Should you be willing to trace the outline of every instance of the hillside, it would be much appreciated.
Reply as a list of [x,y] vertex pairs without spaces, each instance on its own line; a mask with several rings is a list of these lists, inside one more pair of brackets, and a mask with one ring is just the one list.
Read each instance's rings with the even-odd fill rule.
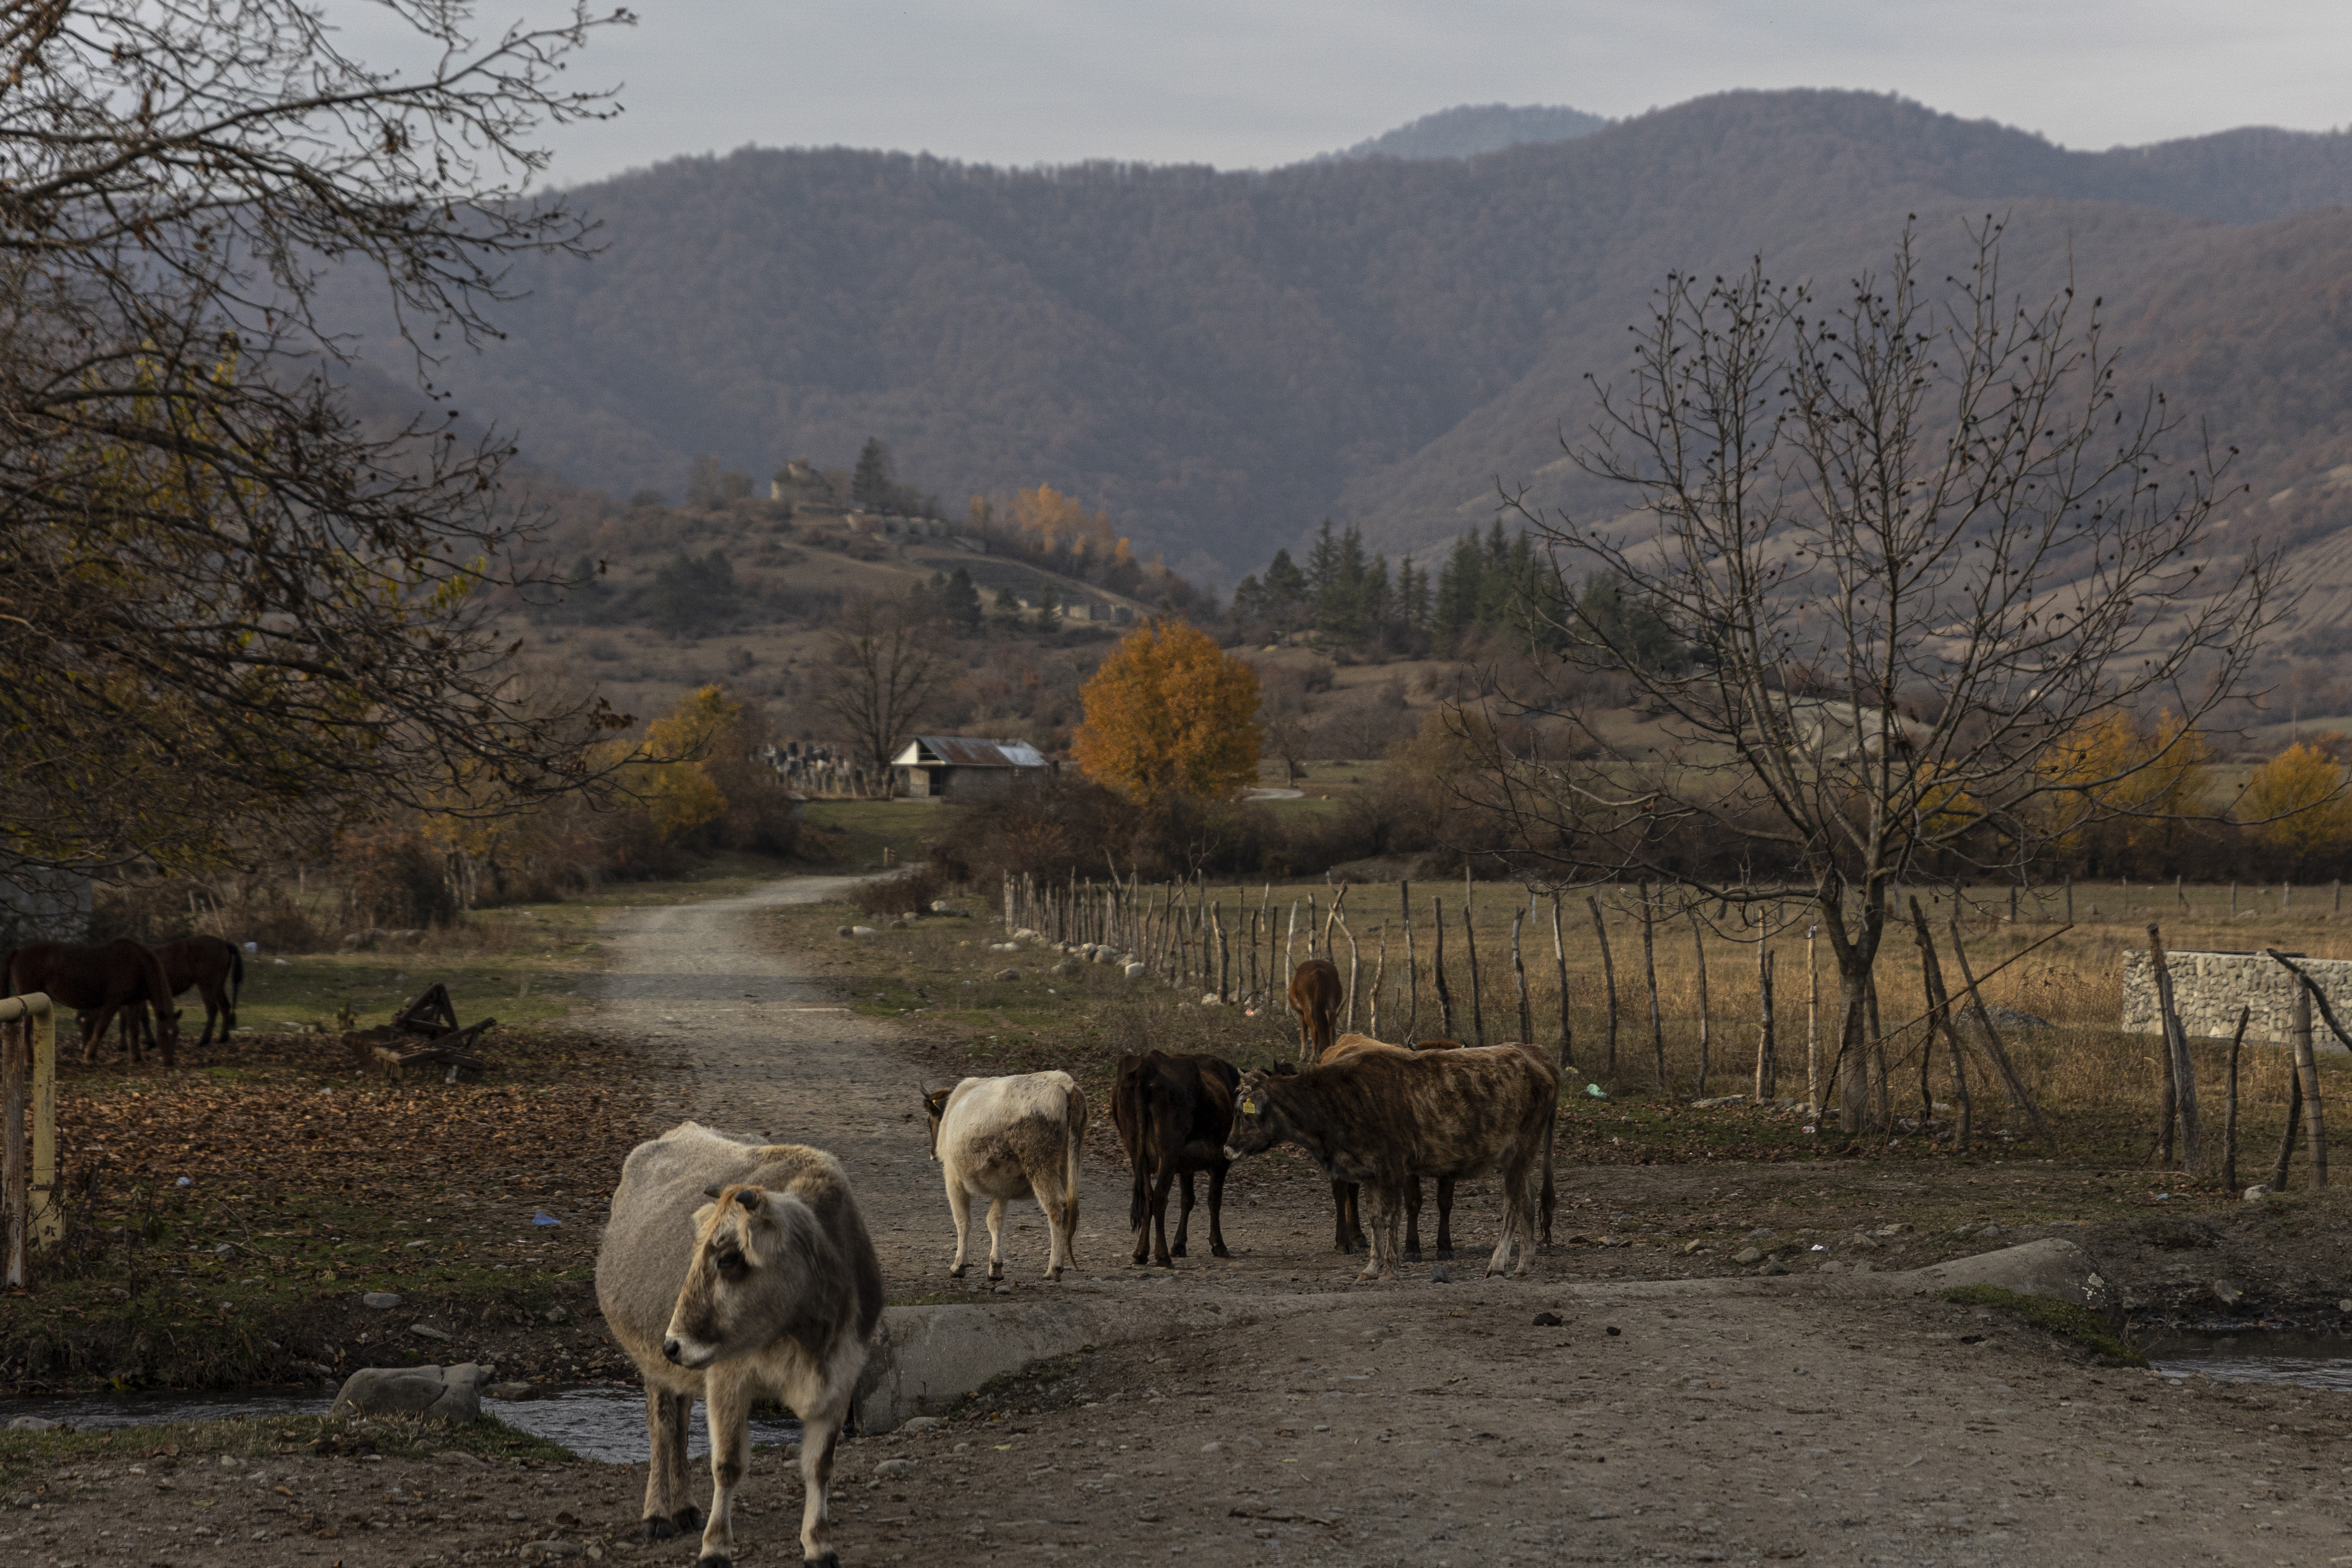
[[1375,157],[1407,159],[1464,158],[1523,144],[1555,143],[1594,132],[1610,123],[1604,117],[1561,106],[1512,106],[1498,104],[1464,105],[1430,114],[1342,150],[1320,155],[1314,163]]
[[1881,258],[1909,212],[1933,246],[1949,246],[1966,217],[2011,214],[2010,278],[2028,292],[2056,287],[2067,267],[2106,300],[2127,363],[2242,447],[2263,528],[2313,539],[2346,518],[2347,325],[2341,307],[2352,237],[2352,136],[2254,131],[2091,154],[1880,95],[1751,91],[1701,100],[1565,141],[1459,159],[1354,158],[1263,173],[1099,165],[1019,173],[848,150],[745,153],[672,163],[579,191],[604,223],[601,257],[519,266],[508,340],[448,367],[462,406],[518,431],[533,459],[618,497],[651,486],[677,499],[697,452],[762,476],[784,457],[888,441],[905,476],[961,510],[964,495],[1048,483],[1095,508],[1189,576],[1230,582],[1331,514],[1360,522],[1375,548],[1423,552],[1491,515],[1495,480],[1534,481],[1544,499],[1597,505],[1559,464],[1558,432],[1582,426],[1586,375],[1621,363],[1625,330],[1667,268],[1724,268],[1762,250],[1777,276],[1842,279]]

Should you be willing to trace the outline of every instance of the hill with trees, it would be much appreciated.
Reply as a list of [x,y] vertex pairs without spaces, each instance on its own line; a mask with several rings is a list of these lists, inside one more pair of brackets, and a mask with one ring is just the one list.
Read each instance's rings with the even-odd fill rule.
[[1564,106],[1515,106],[1498,104],[1464,105],[1430,114],[1342,150],[1320,155],[1315,163],[1382,156],[1402,159],[1464,158],[1518,145],[1560,142],[1598,131],[1611,123],[1603,117]]
[[[2024,132],[1868,93],[1731,92],[1612,124],[1572,140],[1453,159],[1347,159],[1264,173],[1102,164],[1018,172],[851,150],[755,151],[669,163],[573,193],[602,222],[600,256],[522,259],[508,282],[525,296],[500,316],[509,336],[446,365],[460,407],[516,432],[534,461],[618,497],[650,489],[677,499],[704,455],[719,469],[761,475],[796,451],[853,452],[871,435],[957,495],[1051,485],[1195,579],[1229,583],[1263,567],[1274,544],[1303,551],[1324,516],[1358,527],[1367,550],[1426,561],[1493,517],[1498,480],[1554,504],[1611,505],[1563,463],[1559,437],[1586,426],[1590,374],[1608,379],[1666,271],[1724,271],[1761,252],[1776,279],[1811,278],[1832,291],[1885,258],[1909,214],[1933,262],[1960,253],[1964,222],[2006,215],[2010,284],[2031,296],[2075,279],[2103,299],[2130,377],[2153,382],[2244,453],[2232,476],[2253,488],[2239,513],[2267,534],[2312,542],[2337,528],[2352,495],[2346,277],[2352,274],[2351,136],[2253,130],[2105,153],[2072,152]],[[2318,550],[2326,602],[2352,609],[2352,544]]]

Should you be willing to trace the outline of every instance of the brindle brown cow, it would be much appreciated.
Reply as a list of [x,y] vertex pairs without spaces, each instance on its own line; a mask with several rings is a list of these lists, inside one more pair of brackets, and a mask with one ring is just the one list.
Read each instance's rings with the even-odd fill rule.
[[[1110,1110],[1131,1168],[1133,1183],[1129,1220],[1135,1235],[1132,1262],[1172,1268],[1172,1258],[1185,1255],[1196,1171],[1208,1173],[1211,1253],[1219,1258],[1231,1257],[1221,1231],[1222,1194],[1230,1163],[1222,1149],[1233,1118],[1233,1093],[1241,1075],[1232,1064],[1210,1055],[1152,1053],[1122,1057]],[[1179,1225],[1172,1249],[1166,1236],[1165,1213],[1172,1182],[1182,1184]]]
[[1344,999],[1344,989],[1335,965],[1326,959],[1309,959],[1296,969],[1288,988],[1288,1001],[1300,1024],[1300,1061],[1313,1063],[1333,1045],[1338,1014]]
[[[118,1013],[134,1000],[144,1001],[157,1015],[157,1039],[165,1067],[175,1067],[178,1032],[168,984],[152,952],[128,938],[118,938],[103,944],[79,945],[44,941],[25,944],[0,960],[0,995],[47,993],[53,1003],[77,1009],[81,1016],[83,1064],[94,1063],[96,1045]],[[138,1046],[133,1040],[132,1060],[139,1060]]]
[[1495,1175],[1503,1189],[1505,1207],[1501,1234],[1486,1272],[1529,1273],[1536,1242],[1533,1215],[1536,1178],[1549,1140],[1557,1100],[1558,1073],[1546,1074],[1528,1052],[1508,1046],[1423,1053],[1375,1050],[1290,1075],[1255,1071],[1244,1076],[1227,1155],[1237,1158],[1286,1142],[1297,1144],[1334,1180],[1359,1182],[1370,1189],[1374,1206],[1371,1255],[1358,1279],[1394,1279],[1399,1225],[1410,1174],[1461,1179]]
[[[1335,1247],[1345,1255],[1368,1247],[1360,1224],[1360,1184],[1335,1180],[1332,1184],[1335,1211]],[[1328,1064],[1368,1050],[1401,1052],[1464,1048],[1460,1041],[1431,1038],[1402,1047],[1353,1033],[1341,1036],[1318,1058],[1318,1064]],[[1423,1205],[1421,1180],[1417,1174],[1408,1177],[1406,1230],[1403,1257],[1408,1263],[1423,1260],[1417,1223]],[[1454,1182],[1441,1178],[1435,1184],[1439,1225],[1435,1257],[1444,1261],[1455,1257],[1450,1235],[1450,1216],[1454,1196]]]

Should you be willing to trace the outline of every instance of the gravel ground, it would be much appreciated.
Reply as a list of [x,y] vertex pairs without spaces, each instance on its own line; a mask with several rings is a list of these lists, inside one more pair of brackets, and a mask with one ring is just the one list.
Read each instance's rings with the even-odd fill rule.
[[[2338,1395],[2168,1380],[2107,1367],[2002,1315],[1883,1292],[1850,1277],[1646,1279],[1676,1272],[1661,1251],[1572,1249],[1544,1258],[1532,1282],[1430,1279],[1349,1289],[1311,1183],[1250,1173],[1235,1184],[1230,1265],[1196,1253],[1171,1279],[1125,1267],[1124,1178],[1100,1164],[1089,1171],[1077,1277],[1058,1289],[1034,1285],[1045,1246],[1034,1211],[1007,1238],[1015,1289],[1192,1294],[1228,1326],[1077,1353],[1000,1384],[940,1426],[848,1443],[837,1481],[835,1542],[847,1564],[1112,1560],[1431,1564],[1806,1561],[1833,1564],[2315,1563],[2352,1560],[2352,1510]],[[19,1481],[0,1522],[0,1561],[156,1568],[389,1568],[547,1556],[687,1564],[693,1542],[634,1542],[643,1468],[302,1456],[230,1466],[133,1456]],[[813,879],[741,900],[622,916],[606,1013],[694,1064],[678,1113],[835,1149],[848,1165],[897,1300],[941,1288],[951,1236],[916,1111],[913,1073],[887,1026],[858,1019],[743,933],[747,909],[829,890]],[[738,1500],[738,1560],[795,1561],[798,1502],[790,1466],[761,1454]],[[1745,1181],[1770,1173],[1659,1171],[1661,1183]],[[1490,1222],[1465,1195],[1465,1248]],[[1611,1203],[1643,1173],[1612,1173]]]

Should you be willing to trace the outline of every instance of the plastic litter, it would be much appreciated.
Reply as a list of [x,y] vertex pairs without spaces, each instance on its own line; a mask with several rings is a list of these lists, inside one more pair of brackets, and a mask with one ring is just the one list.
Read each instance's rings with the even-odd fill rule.
[[1598,1085],[1589,1083],[1585,1091],[1589,1097],[1604,1100],[1609,1098],[1606,1092]]
[[184,1175],[175,1180],[174,1186],[179,1187],[188,1187],[192,1185],[192,1180]]
[[248,941],[243,944],[244,950],[248,955],[257,954],[257,942]]
[[532,1218],[532,1225],[541,1226],[559,1226],[563,1223],[542,1208],[535,1210]]

